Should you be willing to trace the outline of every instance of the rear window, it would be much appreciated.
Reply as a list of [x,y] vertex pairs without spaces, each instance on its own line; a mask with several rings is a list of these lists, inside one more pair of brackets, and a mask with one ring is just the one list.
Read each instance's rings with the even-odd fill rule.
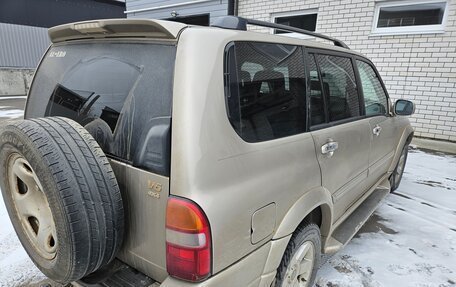
[[94,137],[108,155],[154,172],[165,175],[169,175],[171,107],[173,75],[176,46],[147,43],[128,43],[99,41],[88,43],[81,42],[56,45],[49,50],[37,72],[29,96],[25,118],[49,116],[61,116],[73,119],[85,127]]

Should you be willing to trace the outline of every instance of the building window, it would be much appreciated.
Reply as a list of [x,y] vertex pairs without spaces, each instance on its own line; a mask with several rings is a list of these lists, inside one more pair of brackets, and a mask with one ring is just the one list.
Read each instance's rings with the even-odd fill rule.
[[376,4],[373,28],[373,34],[403,34],[426,33],[443,33],[447,10],[447,1],[410,1],[380,2]]
[[[292,12],[272,14],[272,21],[275,23],[293,27],[310,31],[314,32],[316,31],[317,19],[318,14],[316,9],[301,11]],[[287,36],[299,37],[301,38],[306,36],[301,34],[295,33],[291,33],[286,31],[275,29],[273,34],[287,34]]]

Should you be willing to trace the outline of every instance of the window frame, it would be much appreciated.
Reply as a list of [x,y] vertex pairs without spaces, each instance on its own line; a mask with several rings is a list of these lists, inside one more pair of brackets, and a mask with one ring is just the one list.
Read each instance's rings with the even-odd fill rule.
[[[369,59],[358,56],[354,58],[355,66],[355,74],[357,78],[357,82],[359,82],[359,89],[361,92],[362,99],[363,105],[363,115],[367,118],[380,116],[384,116],[387,117],[392,115],[391,111],[390,102],[390,98],[388,92],[380,75],[378,71],[375,66]],[[387,107],[386,108],[386,114],[380,114],[366,115],[364,97],[364,93],[361,79],[358,68],[357,61],[363,62],[370,66],[373,70],[376,75],[385,94],[386,98]]]
[[[238,133],[232,123],[232,110],[230,106],[230,98],[233,96],[232,91],[232,76],[230,73],[233,63],[236,67],[236,59],[232,53],[233,53],[235,46],[235,41],[231,41],[226,45],[224,49],[223,74],[224,87],[225,109],[227,118],[233,128],[240,138],[243,138]],[[237,89],[235,96],[239,103],[235,108],[236,108],[235,112],[238,117],[240,117],[240,100],[239,89]],[[229,56],[234,57],[234,61],[231,61]],[[235,76],[238,80],[238,74],[235,68],[236,74]]]
[[[305,62],[306,69],[305,67],[306,73],[306,80],[307,84],[306,89],[307,116],[307,128],[310,132],[314,127],[323,126],[329,123],[329,114],[326,97],[323,91],[324,89],[322,85],[321,74],[320,68],[316,58],[315,53],[307,53],[308,49],[305,47],[305,56],[306,64]],[[323,106],[325,122],[321,124],[313,125],[312,124],[311,103],[310,99],[311,89],[310,64],[310,58],[312,57],[315,63],[317,74],[319,80],[322,93]]]
[[[315,22],[316,27],[314,32],[318,31],[317,30],[318,24],[318,8],[313,8],[315,9],[309,9],[283,12],[273,13],[270,14],[272,24],[273,23],[277,23],[275,22],[277,18],[287,17],[302,16],[308,15],[315,14],[317,15],[316,24]],[[293,37],[294,38],[305,39],[314,38],[311,36],[293,32],[276,34],[275,31],[277,29],[270,29],[270,33],[274,35],[283,36]]]
[[[24,109],[24,118],[27,119],[35,117],[37,116],[32,114],[41,113],[36,110],[36,108],[30,105],[32,89],[38,84],[37,77],[37,72],[45,67],[45,60],[53,48],[64,48],[69,45],[102,44],[127,44],[132,45],[134,44],[146,46],[151,45],[157,45],[166,46],[174,49],[174,52],[172,56],[173,65],[170,81],[170,98],[169,115],[162,115],[158,118],[170,118],[169,132],[163,145],[164,151],[164,156],[167,162],[164,162],[163,170],[141,166],[142,162],[138,162],[136,154],[131,153],[128,158],[114,154],[105,152],[107,158],[116,160],[123,163],[151,172],[164,176],[170,176],[171,156],[171,135],[172,117],[173,113],[172,109],[173,105],[174,89],[174,83],[175,75],[173,71],[176,66],[176,61],[177,49],[175,45],[166,40],[144,39],[140,39],[108,38],[104,39],[83,39],[66,42],[62,42],[49,45],[38,64],[38,65],[35,71],[33,80],[29,89],[29,94]],[[48,111],[45,107],[43,115],[37,115],[41,117]],[[43,99],[39,98],[41,103]]]
[[[448,15],[449,6],[448,4],[448,0],[424,0],[410,1],[412,0],[401,1],[395,0],[397,1],[384,1],[375,3],[375,7],[373,21],[372,25],[371,36],[396,35],[416,34],[439,33],[444,33],[445,31]],[[425,4],[442,3],[443,1],[445,4],[445,8],[444,13],[441,24],[431,25],[402,26],[398,27],[385,27],[379,28],[377,27],[381,8],[390,7],[404,6]]]
[[[237,42],[249,42],[275,44],[283,44],[283,43],[259,41],[239,40],[234,40],[226,44],[224,51],[224,63],[223,67],[225,107],[226,118],[235,133],[243,142],[251,144],[259,144],[272,141],[281,140],[291,137],[299,136],[310,132],[344,124],[369,118],[378,117],[394,117],[391,105],[391,99],[387,89],[374,63],[369,59],[353,53],[347,52],[337,51],[329,49],[309,47],[304,45],[294,45],[300,48],[303,54],[306,86],[306,95],[305,99],[306,113],[306,129],[304,132],[280,138],[273,139],[265,141],[253,142],[246,141],[238,132],[231,122],[229,111],[228,97],[230,96],[231,82],[230,80],[228,54],[230,49]],[[342,57],[349,58],[353,66],[359,99],[360,111],[360,116],[352,117],[336,121],[329,122],[328,106],[324,96],[325,123],[311,126],[310,90],[310,65],[309,58],[311,54],[319,54]],[[365,112],[364,94],[362,89],[362,85],[358,67],[356,63],[358,60],[367,63],[372,67],[378,78],[387,98],[387,115],[371,115],[367,116]],[[318,61],[315,61],[319,78],[321,79],[320,68]],[[323,87],[321,92],[325,93]],[[236,80],[238,76],[236,72]]]
[[[228,42],[225,46],[223,54],[223,78],[224,88],[225,110],[226,118],[233,131],[244,143],[251,144],[259,144],[286,139],[292,137],[300,136],[309,132],[309,124],[307,120],[308,115],[302,119],[306,121],[305,130],[302,132],[282,137],[259,141],[250,141],[246,140],[233,124],[232,119],[230,116],[230,111],[229,98],[231,97],[232,79],[232,75],[230,74],[233,62],[229,60],[228,56],[231,49],[235,48],[235,44],[243,42],[250,43],[259,43],[281,45],[291,45],[300,49],[302,54],[304,73],[304,80],[307,86],[308,79],[307,78],[307,68],[305,46],[297,44],[290,44],[279,42],[273,42],[249,40],[233,40]],[[307,114],[309,111],[308,106],[310,101],[308,100],[307,93],[308,88],[306,86],[306,94],[304,100],[304,105]],[[237,89],[236,96],[239,105],[236,112],[240,117],[240,96],[239,89]],[[236,68],[236,82],[239,78]],[[234,57],[234,61],[236,61],[236,57]],[[234,66],[238,66],[236,62]]]
[[[364,98],[360,89],[360,84],[361,84],[358,72],[356,65],[356,57],[354,54],[325,49],[320,48],[316,48],[304,47],[306,55],[306,60],[310,54],[318,55],[317,54],[348,58],[351,61],[354,72],[359,105],[360,115],[355,117],[351,117],[331,122],[329,120],[329,112],[327,103],[325,99],[324,102],[325,108],[324,106],[326,122],[325,123],[313,126],[310,125],[311,118],[310,101],[308,100],[308,96],[310,93],[310,83],[307,84],[306,98],[308,111],[307,110],[308,117],[307,121],[309,131],[313,131],[335,126],[343,124],[360,120],[366,118],[364,106]],[[307,81],[310,82],[310,74],[309,72],[308,61],[304,64],[306,65]],[[317,60],[316,62],[318,73],[319,78],[321,79],[321,72],[320,65]],[[326,99],[326,94],[323,88],[322,93]]]

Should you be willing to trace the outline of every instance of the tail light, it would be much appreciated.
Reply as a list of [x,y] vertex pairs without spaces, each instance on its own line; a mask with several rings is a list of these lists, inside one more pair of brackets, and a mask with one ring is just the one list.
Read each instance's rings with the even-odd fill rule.
[[171,276],[190,281],[200,281],[210,276],[211,269],[211,242],[210,227],[207,218],[201,209],[194,203],[190,201],[173,197],[168,198],[166,214],[166,243],[167,271]]

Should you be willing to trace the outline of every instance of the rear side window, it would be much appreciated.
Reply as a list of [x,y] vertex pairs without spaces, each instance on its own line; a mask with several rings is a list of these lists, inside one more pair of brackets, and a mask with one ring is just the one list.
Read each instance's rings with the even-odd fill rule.
[[377,75],[372,66],[366,62],[357,60],[357,65],[359,73],[362,86],[363,94],[364,98],[365,110],[367,116],[378,115],[383,115],[387,114],[388,100],[385,91],[382,86],[380,80]]
[[326,103],[328,107],[329,119],[331,122],[360,116],[360,110],[359,97],[356,84],[356,80],[352,63],[350,58],[328,55],[316,55],[317,61],[320,68],[321,78],[324,93],[326,98]]
[[228,115],[231,123],[238,134],[245,140],[249,142],[257,142],[270,140],[302,133],[306,131],[306,106],[305,102],[306,88],[304,62],[302,48],[297,46],[265,43],[241,42],[235,42],[227,49],[225,68],[225,81]]
[[70,43],[53,46],[45,57],[36,74],[27,104],[26,117],[61,116],[75,120],[86,128],[98,142],[106,154],[132,164],[163,175],[169,175],[170,147],[170,133],[172,90],[175,50],[175,46],[143,43],[125,43],[100,41],[88,43]]

